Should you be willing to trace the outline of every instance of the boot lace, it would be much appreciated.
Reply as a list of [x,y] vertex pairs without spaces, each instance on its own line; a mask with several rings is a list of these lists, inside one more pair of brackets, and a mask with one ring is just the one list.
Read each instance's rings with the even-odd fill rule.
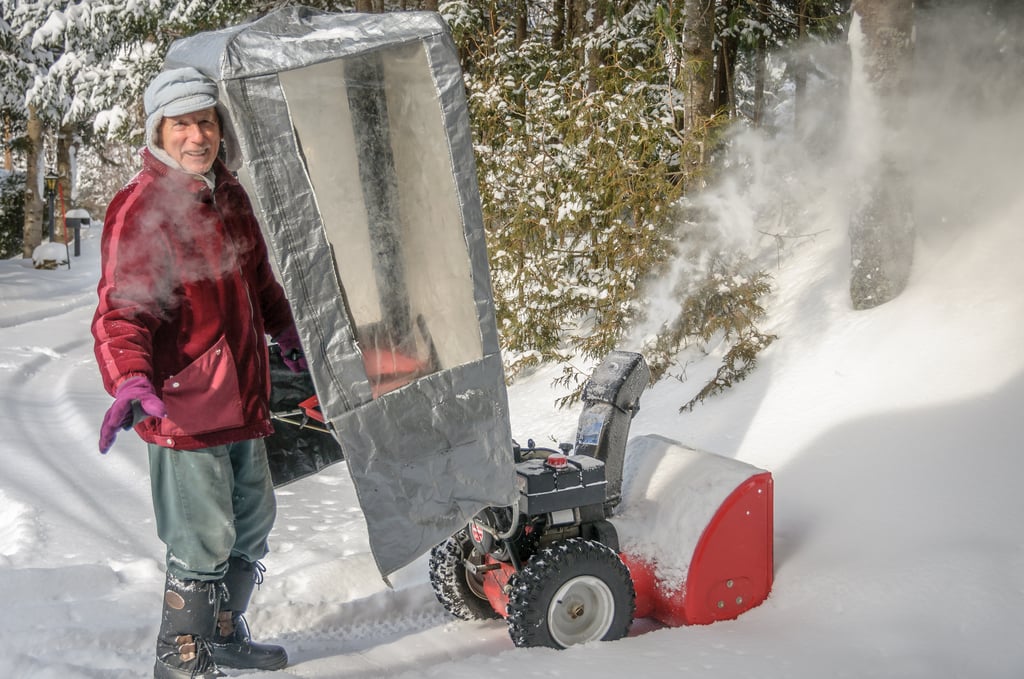
[[219,671],[219,670],[213,658],[212,650],[209,645],[209,643],[205,638],[199,637],[194,639],[196,657],[194,666],[189,677],[195,678],[204,676],[208,673],[214,673]]
[[[252,570],[252,580],[258,590],[264,581],[266,567],[259,561],[255,561],[250,563]],[[228,587],[223,581],[218,583],[215,588],[217,594],[212,593],[210,597],[219,596],[221,603],[229,601],[231,595]],[[214,601],[211,597],[211,604]]]

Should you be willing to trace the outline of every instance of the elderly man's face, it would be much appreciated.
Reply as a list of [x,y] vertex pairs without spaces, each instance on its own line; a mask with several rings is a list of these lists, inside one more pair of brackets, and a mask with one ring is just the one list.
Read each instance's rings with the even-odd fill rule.
[[159,127],[161,147],[187,171],[202,174],[208,172],[215,161],[221,139],[221,132],[216,109],[211,107],[197,112],[171,117],[164,117]]

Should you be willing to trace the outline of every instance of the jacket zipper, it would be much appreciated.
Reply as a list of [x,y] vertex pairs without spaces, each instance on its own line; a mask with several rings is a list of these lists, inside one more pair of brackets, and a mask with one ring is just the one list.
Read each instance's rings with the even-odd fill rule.
[[[254,338],[256,347],[260,347],[261,341],[260,333],[255,325],[255,310],[250,287],[241,263],[241,258],[234,238],[228,228],[227,221],[221,212],[217,198],[217,190],[221,185],[217,185],[211,193],[212,201],[215,210],[224,227],[225,235],[230,243],[232,250],[232,255],[236,261],[236,267],[246,298],[250,312],[250,329]],[[259,351],[256,351],[257,375],[265,376],[267,371]],[[268,413],[262,413],[264,418],[268,417]]]

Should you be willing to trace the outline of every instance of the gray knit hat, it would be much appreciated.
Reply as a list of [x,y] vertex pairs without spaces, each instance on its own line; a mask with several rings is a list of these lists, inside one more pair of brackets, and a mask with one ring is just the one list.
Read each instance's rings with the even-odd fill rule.
[[159,112],[162,116],[178,116],[212,107],[217,103],[217,86],[213,81],[191,66],[164,71],[158,74],[147,88],[144,95],[144,104],[147,118]]
[[157,144],[157,134],[162,118],[169,116],[179,116],[217,106],[218,89],[215,82],[191,66],[164,71],[157,75],[144,92],[144,104],[146,116],[146,143],[152,152],[166,162],[169,160]]

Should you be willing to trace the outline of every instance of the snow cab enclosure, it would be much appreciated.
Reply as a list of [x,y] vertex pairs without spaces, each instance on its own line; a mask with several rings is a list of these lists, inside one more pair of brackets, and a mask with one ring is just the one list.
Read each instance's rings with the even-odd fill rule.
[[193,66],[217,82],[228,162],[249,192],[282,284],[291,303],[324,423],[340,444],[366,518],[373,556],[385,577],[442,542],[485,506],[512,502],[516,493],[506,389],[499,351],[480,204],[461,69],[447,26],[437,13],[334,14],[290,6],[247,24],[181,39],[168,51],[165,68]]

